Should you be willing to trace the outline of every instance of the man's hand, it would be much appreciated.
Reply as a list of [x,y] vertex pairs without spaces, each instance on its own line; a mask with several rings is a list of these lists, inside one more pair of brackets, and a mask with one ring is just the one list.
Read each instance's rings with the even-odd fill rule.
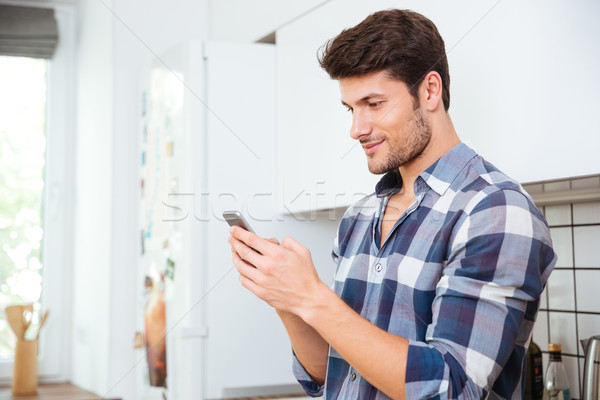
[[394,399],[405,399],[405,380],[408,340],[380,329],[354,311],[318,278],[309,250],[288,236],[279,244],[274,240],[264,239],[239,227],[232,227],[229,242],[232,247],[233,261],[240,274],[242,285],[272,306],[276,308],[285,326],[299,361],[318,384],[324,384],[326,373],[329,344],[368,381]]
[[231,235],[228,240],[232,248],[232,260],[240,275],[240,280],[243,286],[270,305],[281,311],[291,312],[301,317],[305,313],[318,304],[318,292],[325,286],[318,276],[308,249],[290,237],[286,237],[279,245],[276,239],[265,239],[238,227],[232,227],[230,231]]

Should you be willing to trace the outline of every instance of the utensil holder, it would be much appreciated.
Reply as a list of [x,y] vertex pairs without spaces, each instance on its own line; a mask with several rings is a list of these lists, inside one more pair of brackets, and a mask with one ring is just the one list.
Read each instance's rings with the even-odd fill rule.
[[37,368],[38,344],[38,340],[17,340],[16,344],[12,385],[12,393],[15,395],[27,395],[37,393],[37,382],[38,372]]

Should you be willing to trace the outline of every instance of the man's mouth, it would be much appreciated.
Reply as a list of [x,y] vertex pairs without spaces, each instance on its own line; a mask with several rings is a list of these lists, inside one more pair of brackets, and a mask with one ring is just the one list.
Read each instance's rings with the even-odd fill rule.
[[375,142],[363,143],[362,146],[363,147],[366,154],[369,155],[374,153],[377,149],[383,142],[383,140],[381,141]]

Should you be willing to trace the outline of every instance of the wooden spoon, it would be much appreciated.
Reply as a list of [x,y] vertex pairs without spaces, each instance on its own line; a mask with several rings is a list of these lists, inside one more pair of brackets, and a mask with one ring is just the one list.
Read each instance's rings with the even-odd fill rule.
[[23,340],[24,336],[23,306],[21,305],[12,305],[14,306],[9,306],[5,308],[5,312],[9,323],[13,331],[18,339]]
[[24,339],[25,339],[27,335],[27,331],[32,321],[33,317],[33,305],[29,306],[24,306],[23,319],[23,335]]
[[49,309],[46,309],[46,310],[43,315],[38,331],[37,335],[36,336],[36,340],[40,339],[39,338],[40,332],[46,321],[48,317],[49,313]]

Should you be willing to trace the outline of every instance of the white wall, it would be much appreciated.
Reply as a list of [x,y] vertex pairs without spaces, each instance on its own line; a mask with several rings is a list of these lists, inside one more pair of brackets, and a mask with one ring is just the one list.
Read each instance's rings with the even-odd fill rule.
[[212,0],[210,14],[211,24],[211,30],[210,34],[212,39],[222,41],[249,42],[255,41],[273,32],[278,28],[320,5],[329,1],[325,0],[255,0],[251,1],[239,0]]
[[108,356],[110,321],[109,300],[111,296],[110,280],[111,232],[112,162],[113,122],[112,17],[100,1],[84,1],[80,6],[77,52],[78,56],[77,89],[76,161],[74,227],[73,307],[72,382],[99,393],[105,390],[108,382],[109,360]]

